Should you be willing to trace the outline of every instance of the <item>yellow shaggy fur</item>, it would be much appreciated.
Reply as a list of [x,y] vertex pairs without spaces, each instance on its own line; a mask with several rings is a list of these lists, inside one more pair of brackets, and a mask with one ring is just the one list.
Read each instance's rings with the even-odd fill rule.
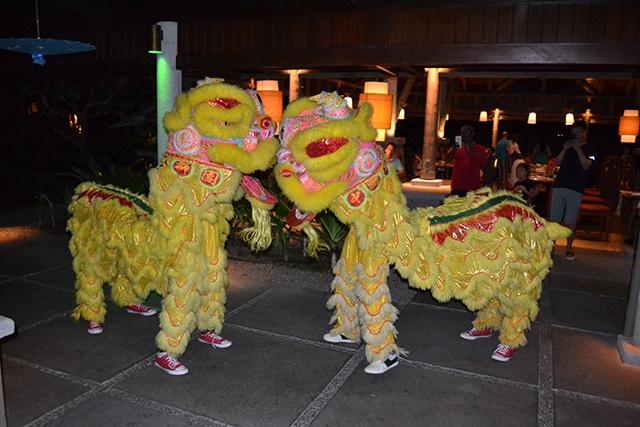
[[[352,163],[376,134],[368,123],[371,107],[365,103],[358,112],[338,119],[310,121],[308,116],[334,113],[335,103],[323,113],[322,95],[294,102],[285,110],[282,135],[290,135],[279,155],[276,175],[283,192],[303,211],[316,213],[328,208],[344,223],[350,226],[332,285],[334,293],[326,305],[334,310],[332,335],[342,335],[357,341],[363,339],[367,345],[366,352],[368,361],[382,361],[390,355],[404,352],[395,344],[397,311],[393,308],[386,282],[390,264],[414,287],[430,290],[436,299],[445,302],[453,298],[461,300],[470,310],[479,312],[474,324],[477,328],[497,330],[501,342],[514,348],[526,344],[525,332],[537,314],[542,281],[552,264],[550,256],[554,241],[569,235],[569,230],[557,224],[547,222],[526,205],[520,197],[507,193],[492,193],[485,188],[464,198],[450,197],[440,207],[409,211],[396,174],[386,163],[379,147],[375,150],[379,167],[356,180],[341,179],[348,170],[358,170]],[[317,140],[337,137],[348,138],[350,143],[323,157],[310,158],[304,151],[307,146]],[[368,156],[357,157],[371,161],[370,149]],[[305,123],[314,123],[313,127],[304,127]]]
[[265,115],[255,93],[209,78],[190,91],[178,96],[173,110],[165,115],[164,124],[170,132],[167,151],[159,166],[149,171],[150,193],[148,198],[114,187],[85,182],[78,187],[69,209],[71,216],[67,227],[72,234],[70,245],[76,274],[76,307],[73,318],[104,322],[106,313],[103,283],[110,283],[113,302],[120,306],[142,303],[153,290],[163,296],[159,332],[155,340],[160,350],[179,357],[185,350],[193,330],[220,332],[223,328],[227,287],[225,242],[230,231],[229,222],[233,217],[232,202],[245,195],[252,203],[254,226],[243,230],[241,235],[256,250],[267,248],[271,242],[269,212],[275,200],[246,174],[267,169],[273,162],[278,145],[270,118]]

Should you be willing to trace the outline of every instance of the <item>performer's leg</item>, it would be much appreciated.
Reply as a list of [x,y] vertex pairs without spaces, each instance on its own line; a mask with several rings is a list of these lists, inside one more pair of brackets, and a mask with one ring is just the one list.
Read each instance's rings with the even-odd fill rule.
[[483,309],[478,312],[476,319],[472,322],[474,327],[478,330],[482,331],[485,330],[495,330],[500,329],[500,326],[503,320],[503,316],[500,310],[501,306],[499,301],[496,299],[492,299]]
[[202,257],[198,265],[206,265],[206,270],[200,273],[201,278],[198,284],[198,292],[200,296],[200,303],[197,315],[197,328],[201,331],[214,331],[219,334],[222,329],[224,321],[226,297],[226,288],[229,284],[225,268],[227,263],[226,254],[224,249],[218,225],[203,222],[202,247]]
[[[347,341],[359,342],[361,338],[358,317],[358,308],[359,300],[357,295],[359,286],[356,276],[354,276],[354,267],[358,260],[359,251],[357,244],[357,237],[355,232],[352,228],[348,234],[344,242],[341,256],[334,270],[335,276],[331,286],[334,293],[327,302],[327,309],[334,309],[334,314],[331,319],[330,323],[334,325],[332,331],[325,335],[324,339],[331,342],[349,342]],[[343,336],[346,340],[339,337]]]
[[390,293],[387,284],[387,277],[389,269],[386,258],[382,254],[381,244],[375,244],[372,249],[361,252],[361,263],[356,267],[361,285],[359,296],[361,303],[359,307],[359,316],[362,327],[362,336],[367,345],[366,352],[367,360],[371,362],[383,361],[392,355],[397,355],[403,352],[395,343],[397,332],[394,326],[398,313],[397,309],[392,305]]
[[91,272],[91,267],[86,273],[83,269],[76,272],[76,280],[75,284],[76,290],[76,301],[77,305],[71,315],[76,320],[84,319],[84,320],[97,322],[102,324],[105,320],[106,312],[106,306],[104,298],[103,281]]
[[77,306],[72,313],[72,317],[77,320],[82,319],[89,321],[104,323],[106,314],[106,306],[103,286],[105,281],[111,280],[115,270],[115,260],[112,253],[102,243],[100,239],[94,239],[98,231],[89,224],[83,224],[88,227],[74,229],[70,244],[74,257],[73,265],[76,275],[75,285]]
[[518,297],[514,297],[512,301],[502,304],[501,310],[503,314],[503,319],[501,323],[499,340],[503,344],[516,348],[526,345],[527,341],[525,333],[530,327],[531,321],[536,318],[539,311],[537,302],[540,294],[538,289],[534,288],[528,293],[519,295]]
[[190,274],[188,278],[172,279],[169,285],[167,295],[163,298],[162,303],[163,309],[160,314],[160,330],[156,337],[156,341],[158,348],[172,356],[178,357],[183,354],[186,349],[191,334],[196,326],[196,318],[195,311],[199,304],[199,296],[197,292],[197,286]]
[[112,281],[111,288],[111,297],[114,303],[120,307],[124,307],[137,304],[140,304],[144,301],[134,292],[133,287],[129,279],[124,274],[118,274],[116,278]]

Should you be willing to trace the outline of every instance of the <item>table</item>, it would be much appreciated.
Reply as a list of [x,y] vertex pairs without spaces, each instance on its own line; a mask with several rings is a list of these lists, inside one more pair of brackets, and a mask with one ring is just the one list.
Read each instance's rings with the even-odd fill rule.
[[442,179],[451,179],[452,171],[454,166],[453,163],[446,163],[443,161],[439,161],[434,163],[436,173],[436,177]]
[[536,183],[542,192],[546,192],[546,197],[545,204],[546,202],[545,211],[547,218],[550,213],[552,192],[555,181],[554,178],[548,176],[535,173],[536,174],[530,174],[529,178],[535,183]]
[[638,215],[640,211],[638,207],[640,203],[640,192],[634,192],[626,190],[619,190],[619,198],[615,213],[619,218],[622,213],[622,205],[624,200],[631,201],[631,207],[629,215],[629,220],[628,235],[624,242],[634,245],[635,247],[635,240],[638,222]]

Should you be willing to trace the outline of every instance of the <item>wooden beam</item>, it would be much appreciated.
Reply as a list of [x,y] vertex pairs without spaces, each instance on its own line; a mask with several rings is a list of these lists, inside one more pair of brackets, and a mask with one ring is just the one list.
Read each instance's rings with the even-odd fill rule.
[[398,117],[399,113],[406,101],[410,94],[416,79],[415,77],[408,78],[403,87],[400,95],[397,100],[397,106],[396,117]]

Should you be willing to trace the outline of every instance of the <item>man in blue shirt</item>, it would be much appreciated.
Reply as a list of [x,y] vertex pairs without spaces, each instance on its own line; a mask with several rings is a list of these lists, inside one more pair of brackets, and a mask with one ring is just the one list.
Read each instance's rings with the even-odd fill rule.
[[508,189],[507,178],[510,168],[509,156],[511,153],[511,142],[508,138],[508,132],[504,131],[502,133],[502,138],[496,143],[496,153],[498,173],[497,189]]
[[398,178],[403,182],[406,180],[406,174],[405,169],[402,163],[399,158],[395,157],[394,153],[396,147],[394,143],[388,143],[385,149],[385,153],[387,162],[393,165],[396,169]]

